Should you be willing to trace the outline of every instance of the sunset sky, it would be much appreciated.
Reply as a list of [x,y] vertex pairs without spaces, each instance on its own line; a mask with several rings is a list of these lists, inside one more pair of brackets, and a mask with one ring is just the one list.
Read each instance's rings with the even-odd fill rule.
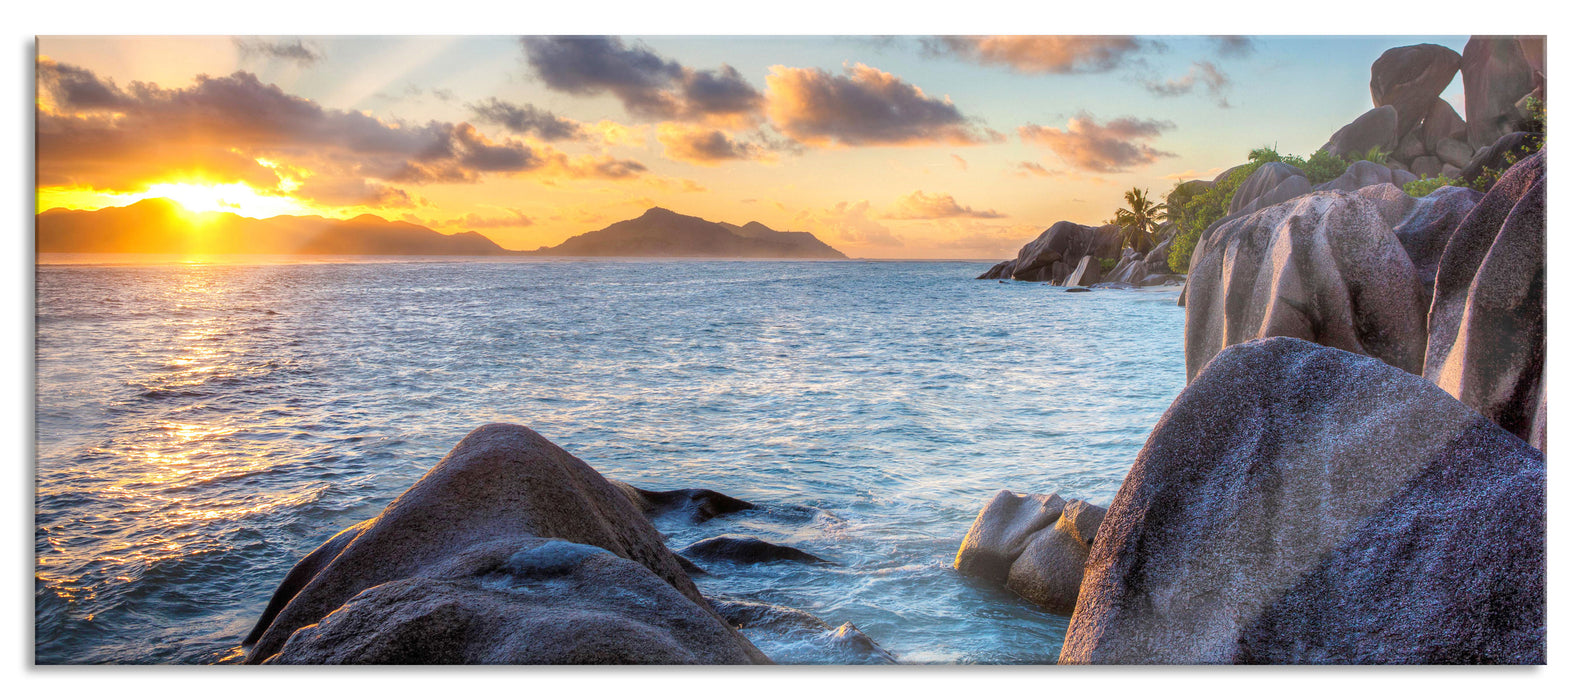
[[[1461,50],[1467,36],[1269,37],[493,37],[42,37],[38,38],[38,209],[115,207],[153,196],[254,217],[293,213],[345,217],[366,213],[423,224],[445,233],[476,229],[509,249],[533,249],[637,215],[652,206],[739,224],[753,219],[781,230],[808,230],[855,258],[1004,258],[1057,219],[1097,224],[1113,212],[1130,186],[1148,187],[1157,199],[1180,179],[1208,178],[1262,145],[1306,156],[1338,128],[1369,108],[1369,66],[1385,48],[1427,42]],[[1443,96],[1462,109],[1459,76]]]

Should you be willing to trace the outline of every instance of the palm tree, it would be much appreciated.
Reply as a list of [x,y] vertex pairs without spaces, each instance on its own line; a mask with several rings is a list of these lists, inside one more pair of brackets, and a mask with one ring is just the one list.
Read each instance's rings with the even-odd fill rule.
[[1138,252],[1146,254],[1153,245],[1153,234],[1158,228],[1160,219],[1166,205],[1152,202],[1147,197],[1147,191],[1134,187],[1124,195],[1128,206],[1116,210],[1114,222],[1123,227],[1123,245],[1129,245]]

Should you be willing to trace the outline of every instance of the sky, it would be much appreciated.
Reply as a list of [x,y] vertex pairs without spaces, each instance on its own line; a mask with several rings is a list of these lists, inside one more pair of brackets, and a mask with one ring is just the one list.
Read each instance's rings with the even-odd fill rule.
[[[474,229],[510,249],[533,249],[661,207],[713,220],[811,232],[854,258],[1003,259],[1058,219],[1097,224],[1112,216],[1127,188],[1145,187],[1157,201],[1180,180],[1211,177],[1262,145],[1306,156],[1371,105],[1368,88],[1372,61],[1390,47],[1433,42],[1460,51],[1467,36],[1102,36],[867,36],[107,37],[37,38],[37,208],[96,209],[163,195],[192,208],[260,217],[300,213],[344,218],[368,213],[452,233]],[[1445,100],[1462,110],[1460,78],[1444,91]]]

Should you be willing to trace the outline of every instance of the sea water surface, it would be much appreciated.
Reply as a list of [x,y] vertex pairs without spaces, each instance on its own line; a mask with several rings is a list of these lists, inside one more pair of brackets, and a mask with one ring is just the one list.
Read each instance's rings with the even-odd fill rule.
[[[206,663],[238,660],[241,641],[292,564],[336,531],[377,514],[477,425],[501,420],[530,426],[608,476],[648,489],[707,487],[766,506],[695,525],[663,518],[656,524],[674,549],[717,534],[744,534],[798,547],[837,563],[832,566],[702,564],[716,575],[696,580],[706,594],[783,604],[813,612],[834,626],[850,620],[902,661],[918,663],[1053,663],[1068,621],[951,569],[955,549],[978,511],[999,489],[1047,493],[1108,505],[1150,430],[1184,384],[1178,288],[1071,294],[1047,285],[974,280],[987,262],[780,262],[374,258],[298,260],[236,258],[195,262],[45,257],[36,269],[35,659],[40,663]],[[781,663],[839,663],[849,660],[832,643],[747,634]]]

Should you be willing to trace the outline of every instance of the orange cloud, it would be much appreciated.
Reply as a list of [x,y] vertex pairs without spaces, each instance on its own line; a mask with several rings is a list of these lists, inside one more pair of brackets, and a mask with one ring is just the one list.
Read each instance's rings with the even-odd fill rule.
[[943,193],[927,194],[919,190],[900,198],[882,218],[895,219],[944,219],[957,218],[980,219],[993,219],[1006,218],[1007,215],[991,210],[975,210],[971,207],[958,204],[952,195]]
[[834,75],[822,69],[773,66],[767,80],[768,115],[778,130],[801,144],[817,147],[861,146],[901,146],[937,144],[970,145],[1003,140],[1003,135],[973,124],[948,98],[931,98],[918,87],[905,82],[891,74],[859,63],[847,65],[843,75]]
[[[1135,166],[1151,164],[1162,158],[1178,157],[1174,154],[1159,150],[1141,142],[1158,137],[1164,131],[1175,127],[1171,122],[1131,117],[1122,117],[1100,124],[1088,113],[1080,113],[1069,120],[1065,129],[1028,124],[1019,128],[1018,132],[1023,141],[1045,146],[1076,168],[1096,172],[1120,172]],[[1030,173],[1036,173],[1033,169],[1023,168]]]
[[823,239],[849,245],[869,246],[881,248],[897,248],[906,245],[903,241],[892,234],[889,228],[872,220],[870,202],[863,200],[853,204],[842,201],[832,207],[816,210],[801,210],[792,217],[798,226],[807,228]]
[[708,127],[669,122],[658,125],[657,137],[664,149],[665,156],[676,161],[708,166],[716,166],[730,160],[748,160],[764,162],[771,162],[777,159],[776,155],[763,147],[753,143],[735,140],[721,131]]
[[640,162],[603,157],[572,157],[555,149],[508,139],[493,141],[466,123],[389,123],[362,112],[327,109],[242,71],[220,78],[199,75],[191,86],[169,90],[137,81],[124,89],[86,70],[45,59],[38,61],[37,168],[39,187],[73,187],[128,192],[159,182],[241,182],[267,195],[291,192],[281,172],[290,172],[302,196],[330,206],[365,204],[371,195],[390,202],[391,185],[478,181],[488,175],[534,174],[543,177],[628,179],[647,171]]
[[961,36],[939,37],[925,44],[935,53],[952,54],[985,65],[1003,65],[1024,73],[1090,73],[1105,72],[1119,67],[1132,55],[1158,47],[1157,42],[1146,42],[1131,36]]

